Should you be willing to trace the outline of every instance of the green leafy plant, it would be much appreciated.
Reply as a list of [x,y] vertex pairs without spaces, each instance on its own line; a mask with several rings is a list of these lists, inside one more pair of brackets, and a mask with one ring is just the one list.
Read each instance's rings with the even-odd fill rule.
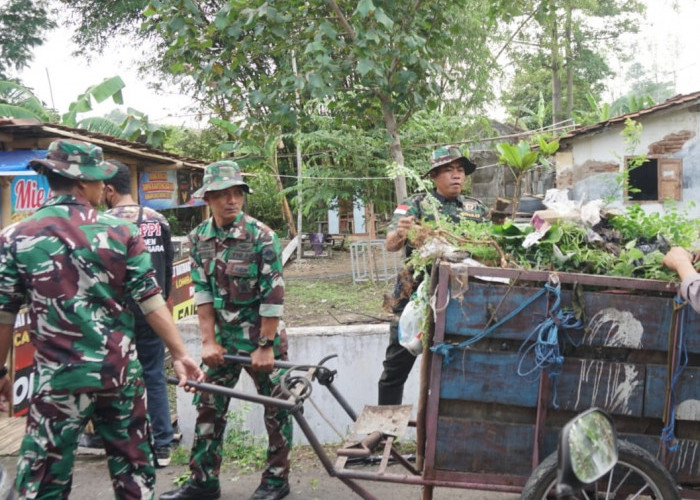
[[240,411],[227,413],[228,422],[227,431],[224,441],[222,457],[224,462],[233,464],[247,470],[257,470],[263,467],[265,463],[267,452],[267,445],[266,438],[256,436],[249,431],[245,429],[245,417],[251,407],[245,404]]
[[[679,211],[674,203],[667,203],[663,213],[647,213],[637,204],[628,207],[624,213],[606,218],[593,228],[571,221],[555,222],[534,245],[525,248],[522,243],[535,229],[530,225],[507,221],[502,225],[465,223],[457,224],[444,220],[441,227],[426,228],[424,233],[414,242],[419,246],[433,238],[442,238],[457,249],[468,253],[477,260],[487,265],[513,268],[568,272],[674,281],[678,279],[677,274],[661,265],[665,251],[671,246],[679,246],[690,249],[696,243],[700,229],[700,221],[688,216],[687,211]],[[424,270],[433,265],[436,256],[414,251],[409,262],[414,267]]]
[[[548,142],[542,137],[538,137],[533,140],[539,145],[539,150],[533,150],[531,144],[526,141],[520,141],[516,146],[506,142],[497,144],[496,147],[500,155],[498,160],[511,169],[510,170],[515,178],[514,194],[512,204],[512,216],[514,217],[518,209],[522,181],[526,173],[545,158],[554,154],[558,150],[559,144],[557,140]],[[548,166],[548,161],[543,165]]]
[[610,204],[618,200],[619,195],[625,202],[630,199],[629,193],[636,193],[641,190],[629,184],[629,172],[644,164],[647,160],[646,154],[636,154],[635,152],[641,141],[642,125],[634,120],[627,118],[623,129],[620,133],[623,137],[625,145],[625,157],[618,158],[622,166],[615,179],[615,187],[611,194],[603,198],[606,203]]

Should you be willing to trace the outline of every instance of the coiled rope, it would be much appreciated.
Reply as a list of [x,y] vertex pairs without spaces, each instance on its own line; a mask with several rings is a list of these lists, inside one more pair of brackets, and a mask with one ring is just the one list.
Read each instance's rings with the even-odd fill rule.
[[[554,383],[553,398],[553,407],[558,408],[556,401],[556,378],[561,373],[564,357],[561,350],[559,332],[560,328],[566,330],[583,328],[583,321],[576,318],[573,310],[560,310],[561,298],[561,287],[559,283],[553,285],[546,283],[543,288],[522,303],[505,317],[488,328],[481,330],[466,330],[466,333],[472,333],[472,337],[458,344],[449,344],[443,343],[429,348],[434,352],[443,356],[443,363],[448,364],[452,361],[452,350],[457,349],[463,349],[479,341],[524,310],[543,295],[547,294],[554,297],[554,301],[548,312],[547,316],[530,332],[519,348],[518,357],[517,373],[522,377],[526,377],[536,372],[546,371]],[[528,369],[523,369],[526,359],[532,353],[535,358],[532,368]],[[575,346],[579,345],[567,334],[567,340]]]
[[[557,401],[557,379],[562,370],[564,359],[562,351],[563,346],[559,335],[560,329],[567,330],[583,328],[583,321],[577,318],[572,310],[560,310],[561,296],[560,284],[553,286],[548,284],[544,286],[550,294],[554,295],[555,300],[547,316],[528,335],[521,345],[518,352],[518,359],[517,372],[519,376],[534,381],[539,377],[541,371],[546,371],[553,384],[552,404],[555,409],[559,408]],[[527,369],[524,366],[530,355],[535,356],[531,368]],[[566,339],[574,346],[579,346],[567,333]]]
[[[674,312],[679,311],[676,322],[672,327],[678,328],[678,333],[676,345],[672,346],[677,352],[676,361],[674,366],[668,366],[671,374],[669,401],[670,408],[667,425],[661,430],[661,439],[666,446],[668,451],[675,451],[678,447],[674,434],[675,422],[676,384],[688,362],[688,355],[685,336],[683,327],[685,322],[687,302],[683,301],[680,297],[676,296],[674,300]],[[673,334],[668,337],[673,339]]]

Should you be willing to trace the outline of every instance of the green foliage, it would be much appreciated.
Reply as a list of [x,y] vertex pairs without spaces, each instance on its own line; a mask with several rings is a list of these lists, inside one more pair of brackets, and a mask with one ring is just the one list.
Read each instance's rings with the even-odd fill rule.
[[87,50],[101,53],[104,48],[117,37],[124,37],[137,43],[142,42],[146,38],[146,34],[139,31],[139,27],[143,20],[142,12],[149,5],[149,0],[59,0],[63,9],[70,11],[69,21],[75,29],[73,33],[72,39],[80,48],[83,55]]
[[[232,411],[227,414],[228,423],[223,448],[222,458],[224,463],[233,465],[244,470],[259,470],[264,467],[267,453],[267,441],[265,437],[256,436],[244,429],[246,416],[250,409],[250,405],[244,405],[240,411]],[[186,465],[189,460],[189,450],[179,446],[172,450],[171,460],[174,465]],[[184,473],[174,478],[173,482],[179,486],[183,484],[189,477],[189,473]]]
[[[573,221],[564,221],[553,224],[535,245],[525,248],[522,244],[535,229],[530,225],[515,224],[510,220],[501,225],[467,223],[456,224],[443,220],[441,235],[458,249],[470,253],[475,259],[488,265],[500,266],[500,255],[494,242],[505,256],[509,267],[550,271],[573,272],[601,275],[677,281],[677,273],[662,267],[663,251],[671,246],[679,246],[690,249],[696,243],[700,229],[700,221],[678,211],[675,205],[667,203],[663,213],[647,213],[638,205],[629,206],[625,213],[611,217],[592,229],[601,237],[591,238],[591,229]],[[424,268],[432,264],[433,257],[424,257],[415,251],[411,258],[411,264]]]
[[76,118],[78,113],[86,112],[92,110],[92,100],[100,103],[111,97],[116,104],[123,104],[123,100],[121,92],[125,85],[123,81],[120,77],[116,76],[107,79],[96,85],[90,87],[73,102],[69,106],[68,112],[62,115],[62,124],[73,127],[76,127]]
[[614,73],[607,60],[611,54],[623,55],[628,46],[617,41],[623,34],[636,32],[645,4],[636,0],[608,0],[592,2],[574,2],[558,0],[523,0],[514,3],[512,7],[504,7],[502,2],[493,2],[500,6],[494,15],[505,13],[511,17],[510,30],[501,30],[503,42],[506,46],[515,75],[504,95],[503,104],[517,123],[531,128],[536,124],[530,117],[538,115],[541,93],[546,103],[546,118],[543,123],[554,123],[566,118],[571,118],[569,110],[585,109],[586,95],[590,93],[597,101],[604,89],[603,82]]
[[515,178],[515,182],[512,215],[516,215],[520,197],[520,189],[523,178],[528,171],[539,162],[545,166],[549,167],[548,157],[556,153],[559,147],[558,141],[553,141],[549,142],[542,136],[537,136],[533,140],[540,148],[534,151],[528,141],[520,141],[516,146],[506,142],[497,144],[496,148],[500,154],[499,161],[510,168],[512,173]]
[[58,117],[55,112],[46,108],[42,102],[27,88],[12,81],[4,81],[0,80],[0,116],[20,118],[30,118],[46,122],[56,121]]
[[165,126],[166,138],[163,145],[165,150],[187,157],[200,159],[213,162],[222,157],[222,153],[218,149],[220,145],[228,140],[228,135],[218,127],[210,127],[198,130],[182,127]]
[[163,149],[166,133],[166,129],[162,126],[149,123],[148,116],[132,108],[127,108],[127,114],[118,113],[123,117],[118,122],[106,117],[93,117],[85,118],[79,121],[76,126],[90,131],[97,132],[136,142],[144,142],[150,146],[159,149]]
[[251,177],[247,177],[246,181],[252,189],[253,193],[247,196],[247,206],[246,213],[262,221],[278,233],[285,236],[287,228],[282,212],[281,199],[281,194],[277,192],[275,180],[269,172],[262,172]]
[[513,174],[517,177],[520,173],[528,170],[535,164],[538,158],[538,151],[532,151],[529,142],[525,141],[520,141],[516,146],[505,142],[497,144],[497,149],[500,154],[499,161],[514,170]]
[[620,231],[623,240],[634,240],[638,239],[650,241],[661,235],[674,246],[689,248],[698,238],[700,227],[700,220],[689,217],[688,210],[695,206],[694,203],[690,203],[683,211],[679,211],[674,201],[669,201],[664,204],[664,213],[646,213],[638,203],[627,207],[625,215],[611,219],[611,226]]
[[5,0],[0,6],[0,80],[9,78],[10,70],[20,70],[28,66],[33,58],[33,49],[43,43],[46,33],[56,27],[56,23],[52,18],[52,14],[47,7],[46,2],[41,0]]
[[259,470],[264,466],[267,454],[267,442],[266,438],[255,435],[244,429],[245,417],[249,410],[249,405],[244,405],[242,410],[237,412],[229,412],[227,415],[228,420],[227,431],[224,442],[222,457],[224,463],[230,463],[245,470]]
[[620,197],[625,200],[629,200],[629,193],[639,192],[639,189],[629,184],[629,172],[645,163],[647,160],[646,154],[635,154],[637,148],[641,141],[641,137],[643,126],[639,123],[627,117],[623,130],[620,133],[623,137],[625,145],[625,157],[618,157],[622,167],[615,179],[615,186],[611,194],[604,197],[605,202],[609,204],[616,202]]
[[236,131],[228,132],[238,140],[246,140],[245,133],[259,125],[264,130],[284,134],[314,131],[308,125],[314,116],[304,104],[316,100],[323,103],[322,113],[350,126],[366,129],[378,122],[383,124],[385,145],[389,143],[392,160],[403,163],[398,131],[417,109],[437,107],[441,101],[449,100],[451,106],[460,101],[480,105],[488,95],[492,66],[487,41],[490,33],[482,22],[489,1],[444,0],[412,3],[334,0],[327,2],[288,1],[282,9],[274,3],[213,1],[200,8],[184,8],[178,0],[162,0],[150,3],[144,27],[158,42],[157,65],[163,72],[185,83],[189,93],[214,112],[219,119],[230,121],[243,116]]

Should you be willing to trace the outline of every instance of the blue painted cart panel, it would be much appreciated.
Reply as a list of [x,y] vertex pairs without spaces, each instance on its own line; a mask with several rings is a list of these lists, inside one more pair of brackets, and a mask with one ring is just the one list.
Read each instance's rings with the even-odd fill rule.
[[[613,292],[584,292],[585,308],[588,319],[587,332],[574,332],[570,334],[590,346],[611,347],[666,351],[668,347],[667,335],[673,310],[673,297],[652,297],[640,295],[634,296]],[[496,320],[500,320],[537,294],[542,286],[521,286],[511,287],[507,285],[474,281],[459,299],[450,299],[445,316],[445,335],[471,337],[483,331],[492,317]],[[541,296],[516,316],[496,329],[489,337],[493,338],[524,341],[545,316],[547,304],[546,296]],[[562,308],[574,309],[570,291],[563,290],[561,296]],[[700,335],[688,339],[688,352],[700,352]],[[700,317],[696,314],[688,314],[688,329],[700,329]]]
[[[430,379],[427,397],[425,475],[445,480],[464,474],[500,474],[527,477],[534,466],[556,448],[556,436],[562,425],[577,413],[595,405],[613,414],[619,435],[629,437],[662,459],[674,476],[688,488],[700,486],[700,356],[700,316],[687,307],[674,311],[676,286],[658,282],[560,273],[562,308],[573,308],[577,296],[586,317],[585,329],[560,331],[560,339],[568,335],[574,342],[560,344],[563,363],[553,378],[536,368],[528,380],[517,373],[529,370],[519,355],[527,350],[530,334],[547,315],[551,302],[544,294],[479,341],[465,348],[452,348],[448,361],[441,354],[429,354]],[[550,273],[484,269],[441,263],[435,292],[434,345],[463,343],[509,315],[540,292]],[[669,367],[677,366],[677,352],[687,352],[691,360],[675,381],[675,406],[669,406]],[[678,448],[674,452],[661,441],[661,430],[671,421]],[[474,273],[509,279],[515,285],[477,280]],[[576,289],[574,283],[581,282],[586,288]]]

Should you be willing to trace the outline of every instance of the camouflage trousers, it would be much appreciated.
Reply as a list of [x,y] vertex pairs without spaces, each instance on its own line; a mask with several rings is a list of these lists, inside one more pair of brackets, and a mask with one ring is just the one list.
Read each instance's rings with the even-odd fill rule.
[[22,441],[17,469],[16,486],[20,498],[55,499],[67,499],[71,490],[73,465],[79,437],[88,421],[92,419],[96,431],[103,439],[108,460],[108,466],[116,499],[153,499],[155,483],[155,472],[151,442],[151,433],[146,410],[145,387],[143,379],[137,378],[124,387],[104,391],[75,394],[68,390],[40,391],[32,397],[28,411],[26,434]]
[[[223,442],[230,397],[203,392],[195,395],[194,402],[197,406],[198,414],[195,429],[195,438],[190,457],[190,481],[203,486],[214,487],[219,485],[219,474],[222,458]],[[262,482],[274,485],[280,485],[287,480],[289,472],[293,425],[291,414],[286,410],[273,406],[266,405],[264,409],[264,417],[268,438],[266,466],[262,475]],[[279,382],[280,372],[267,373],[255,371],[247,365],[245,369],[253,381],[259,395],[278,397],[281,393]],[[210,367],[207,371],[208,382],[231,388],[235,386],[241,374],[242,366],[237,364],[229,364],[224,366]]]

